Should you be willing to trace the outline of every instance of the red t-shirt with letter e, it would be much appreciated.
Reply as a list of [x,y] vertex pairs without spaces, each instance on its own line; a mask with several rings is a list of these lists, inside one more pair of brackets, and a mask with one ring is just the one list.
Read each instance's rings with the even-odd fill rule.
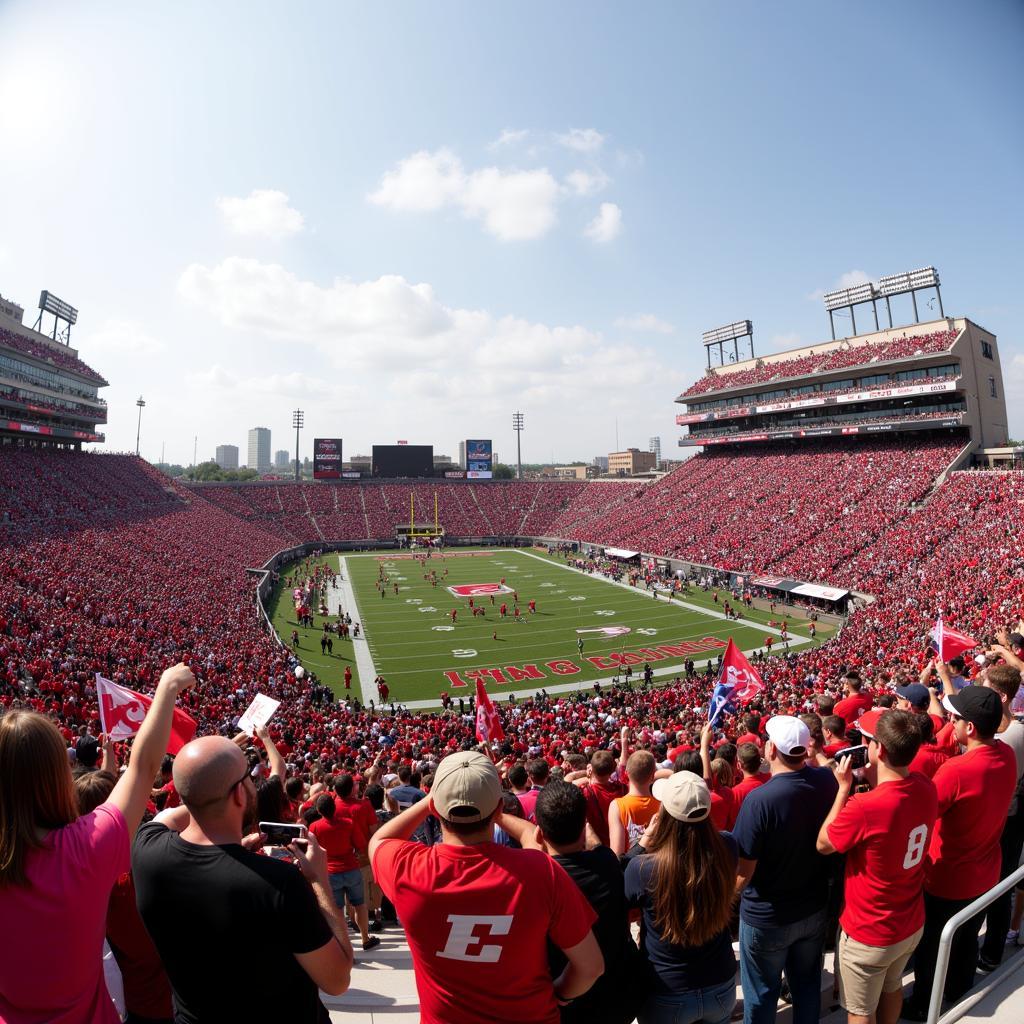
[[559,1024],[559,1013],[547,960],[547,939],[564,950],[584,940],[597,918],[588,901],[561,866],[541,851],[517,850],[489,843],[461,847],[442,843],[431,847],[392,838],[379,843],[372,862],[377,882],[394,905],[406,931],[414,963],[422,1024],[505,1024],[508,1020],[545,1024]]
[[952,757],[938,768],[933,778],[939,801],[939,818],[927,855],[925,890],[932,895],[951,900],[974,899],[998,883],[1002,858],[1000,840],[1017,779],[1016,758],[1007,744],[996,742],[979,746],[961,755]]
[[912,772],[907,778],[884,783],[870,792],[853,795],[827,830],[829,839],[838,852],[847,854],[845,869],[845,906],[840,919],[844,931],[858,942],[877,947],[886,947],[902,942],[914,934],[924,923],[923,889],[925,873],[925,856],[938,813],[938,801],[935,788],[928,779]]

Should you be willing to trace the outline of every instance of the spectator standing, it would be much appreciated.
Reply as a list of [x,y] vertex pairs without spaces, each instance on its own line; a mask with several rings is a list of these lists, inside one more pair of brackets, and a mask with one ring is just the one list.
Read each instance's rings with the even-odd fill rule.
[[845,905],[840,919],[843,933],[837,952],[842,1004],[847,1011],[849,1024],[896,1024],[902,1004],[902,973],[920,939],[924,922],[924,853],[937,816],[937,794],[929,779],[908,769],[922,741],[912,712],[871,710],[858,719],[858,728],[867,742],[869,761],[876,773],[877,784],[871,791],[850,797],[854,779],[849,756],[843,758],[837,769],[839,792],[817,838],[817,849],[821,854],[845,853]]
[[[486,756],[474,751],[448,755],[435,772],[429,800],[419,802],[379,828],[369,845],[376,878],[405,926],[413,958],[423,1024],[497,1024],[512,1020],[557,1024],[560,1004],[566,1004],[586,992],[603,971],[602,955],[591,929],[596,915],[562,867],[537,850],[514,850],[492,843],[493,826],[503,807],[499,772]],[[441,819],[442,843],[426,848],[408,838],[431,811]],[[569,965],[553,982],[547,964],[547,939],[564,952]]]
[[243,838],[244,827],[255,826],[256,795],[247,759],[237,745],[224,737],[208,736],[189,742],[176,756],[173,779],[184,806],[166,811],[140,829],[133,850],[132,864],[140,915],[159,952],[174,992],[175,1020],[180,1024],[237,1019],[240,991],[229,979],[273,979],[259,988],[259,1014],[265,1019],[324,1023],[328,1018],[317,989],[336,995],[348,988],[352,961],[350,940],[332,898],[325,853],[314,836],[288,847],[298,866],[253,852],[261,837],[253,832]]
[[[942,700],[944,707],[953,715],[955,741],[966,749],[965,753],[949,758],[932,777],[938,796],[938,820],[926,857],[924,931],[915,956],[915,983],[912,995],[904,1003],[902,1016],[911,1021],[925,1021],[934,977],[934,968],[941,931],[948,920],[997,883],[1001,866],[1000,840],[1016,784],[1016,762],[1012,748],[993,739],[1002,721],[1002,701],[995,690],[980,686],[968,686]],[[986,911],[981,911],[958,929],[953,938],[945,988],[946,999],[958,1000],[973,984],[978,961],[978,937]]]
[[658,810],[659,803],[651,791],[656,769],[654,756],[647,750],[632,752],[626,763],[626,773],[628,777],[628,790],[626,795],[612,800],[608,808],[608,821],[610,845],[613,852],[620,855],[624,854],[630,845],[638,840]]
[[741,781],[733,787],[733,796],[736,801],[736,815],[746,796],[771,778],[770,772],[761,772],[763,758],[761,748],[752,742],[745,742],[738,745],[737,752],[737,761],[742,774]]
[[690,771],[680,771],[654,785],[662,804],[655,823],[643,837],[625,872],[626,897],[642,911],[640,947],[647,968],[643,982],[648,995],[638,1015],[639,1024],[727,1024],[736,1002],[736,965],[729,928],[737,865],[737,845],[729,833],[719,833],[711,821],[711,793],[705,781]]
[[850,671],[843,678],[846,696],[835,705],[833,713],[844,719],[848,728],[854,726],[860,715],[871,709],[873,702],[872,696],[864,691],[863,682],[858,672]]
[[535,804],[540,791],[547,784],[550,774],[550,765],[542,758],[536,758],[526,763],[526,769],[530,784],[527,791],[517,795],[527,821],[533,821]]
[[830,769],[809,767],[805,763],[811,739],[807,726],[793,716],[775,716],[767,722],[765,753],[773,774],[770,780],[746,796],[740,809],[734,832],[739,852],[737,887],[741,890],[740,919],[740,962],[745,1024],[771,1024],[775,1018],[784,969],[792,995],[794,1024],[816,1024],[820,1013],[821,965],[825,936],[830,866],[816,848],[817,835],[839,788]]
[[[585,848],[586,800],[579,788],[568,783],[552,782],[538,796],[536,811],[537,825],[533,826],[521,819],[504,814],[500,824],[525,848],[541,848],[563,867],[585,897],[597,916],[593,931],[604,959],[605,971],[590,990],[560,1010],[562,1024],[592,1024],[595,1020],[608,1024],[631,1024],[645,995],[638,978],[639,953],[630,933],[622,871],[618,859],[605,845],[589,850]],[[549,966],[553,977],[560,975],[567,963],[563,953],[549,944]]]
[[175,698],[196,683],[191,670],[180,664],[162,673],[151,706],[134,740],[131,761],[105,802],[80,817],[63,737],[50,720],[31,711],[7,711],[0,720],[0,912],[4,936],[0,958],[0,1019],[7,1024],[44,1020],[56,1024],[118,1024],[119,1017],[108,994],[102,972],[102,950],[109,898],[114,884],[129,869],[129,845],[143,815],[170,734]]
[[610,846],[608,808],[612,801],[626,795],[626,787],[613,777],[615,773],[615,758],[609,750],[597,750],[593,754],[588,765],[586,777],[579,784],[586,803],[586,819],[601,843],[605,846]]
[[[1024,808],[1022,798],[1024,794],[1024,724],[1013,718],[1011,710],[1020,688],[1021,674],[1017,668],[1004,664],[989,668],[985,674],[984,685],[998,693],[1002,704],[1002,720],[994,738],[1013,750],[1016,762],[1017,782],[1000,840],[1001,858],[1000,881],[1012,873],[1019,864],[1024,843]],[[1007,893],[989,906],[986,915],[986,935],[980,951],[979,970],[988,973],[1001,963],[1011,916],[1011,894]]]

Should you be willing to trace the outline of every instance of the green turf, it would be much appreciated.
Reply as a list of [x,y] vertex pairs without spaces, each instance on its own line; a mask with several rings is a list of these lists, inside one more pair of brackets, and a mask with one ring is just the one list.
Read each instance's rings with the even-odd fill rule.
[[[656,670],[679,666],[690,656],[699,664],[718,655],[721,648],[666,653],[656,648],[733,637],[742,650],[761,647],[766,633],[757,626],[726,621],[616,585],[600,577],[586,576],[569,570],[560,559],[537,558],[525,552],[509,549],[488,553],[449,553],[445,558],[431,557],[429,567],[438,570],[437,587],[424,580],[420,562],[388,554],[350,556],[345,560],[358,607],[358,618],[366,635],[376,671],[387,679],[394,700],[436,700],[444,689],[456,696],[468,690],[453,684],[445,672],[454,672],[471,687],[481,669],[490,692],[518,691],[611,678],[616,671],[611,659],[595,664],[586,659],[640,651],[633,678],[638,680],[644,659]],[[486,610],[486,618],[472,618],[467,599],[452,596],[447,585],[501,582],[517,590],[523,622],[499,619],[498,610],[503,600],[512,607],[512,595],[476,599]],[[628,626],[632,632],[618,638],[586,633],[582,659],[577,652],[577,628]],[[383,599],[376,586],[380,564],[391,579]],[[334,686],[345,663],[336,658],[335,676],[320,674]],[[695,592],[693,601],[714,607],[711,596]],[[537,614],[528,613],[527,601],[537,600]],[[453,629],[449,613],[454,607],[459,613]],[[399,583],[399,595],[393,594],[393,582]],[[662,656],[644,655],[646,649]]]

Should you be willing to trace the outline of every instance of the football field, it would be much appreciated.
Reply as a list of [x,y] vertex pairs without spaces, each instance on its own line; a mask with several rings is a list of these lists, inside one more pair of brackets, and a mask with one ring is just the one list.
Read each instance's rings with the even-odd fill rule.
[[[361,627],[362,637],[353,641],[335,641],[335,656],[320,660],[315,629],[302,639],[300,657],[339,694],[345,665],[353,667],[353,690],[362,700],[377,699],[374,677],[382,675],[390,688],[390,699],[415,707],[436,706],[444,690],[456,698],[473,693],[480,677],[494,697],[524,696],[539,689],[560,692],[624,677],[625,666],[632,666],[634,684],[640,682],[644,662],[651,664],[656,683],[678,673],[688,657],[700,667],[723,652],[730,635],[745,652],[763,647],[766,635],[780,632],[763,624],[769,616],[756,612],[740,621],[727,621],[710,596],[697,590],[669,601],[663,592],[656,595],[580,572],[536,549],[435,551],[425,562],[406,551],[324,556],[341,570],[338,588],[327,593],[331,612],[347,612]],[[810,643],[800,619],[789,624],[794,650]],[[277,622],[283,604],[279,601],[274,623],[285,636],[291,624]],[[469,602],[484,612],[474,616]]]

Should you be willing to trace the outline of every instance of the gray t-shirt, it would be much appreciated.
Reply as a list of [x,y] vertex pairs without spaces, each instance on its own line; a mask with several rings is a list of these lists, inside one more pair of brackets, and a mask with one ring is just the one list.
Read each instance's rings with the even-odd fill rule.
[[1016,759],[1018,786],[1016,790],[1008,812],[1009,816],[1016,814],[1018,810],[1019,786],[1021,779],[1024,774],[1024,724],[1014,719],[1005,731],[996,734],[996,739],[1008,745],[1013,751]]

